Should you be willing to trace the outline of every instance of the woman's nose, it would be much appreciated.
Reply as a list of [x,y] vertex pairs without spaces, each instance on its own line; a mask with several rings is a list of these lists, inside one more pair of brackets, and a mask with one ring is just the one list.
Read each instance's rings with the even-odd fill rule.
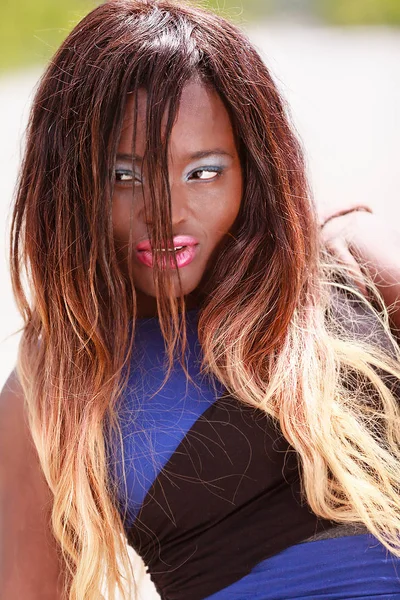
[[[181,185],[175,184],[170,185],[171,209],[171,222],[173,226],[183,223],[187,220],[188,214],[188,201],[187,196]],[[150,206],[147,205],[146,216],[148,218],[145,218],[147,225],[151,225],[153,221],[152,212]]]
[[174,184],[170,186],[171,194],[171,219],[172,225],[176,225],[182,223],[186,221],[188,216],[188,201],[187,196],[181,185]]

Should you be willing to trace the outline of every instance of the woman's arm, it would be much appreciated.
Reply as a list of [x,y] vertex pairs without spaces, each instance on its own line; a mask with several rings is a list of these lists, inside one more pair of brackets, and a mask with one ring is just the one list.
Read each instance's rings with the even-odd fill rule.
[[389,310],[394,329],[400,330],[400,231],[390,227],[387,220],[365,211],[355,211],[330,219],[322,228],[321,233],[324,244],[340,261],[354,267],[360,278],[359,287],[363,289],[361,264],[366,270],[377,286]]
[[23,393],[14,371],[10,376],[0,395],[0,598],[6,599],[43,600],[62,600],[65,586],[63,582],[62,563],[50,526],[52,495],[44,478],[25,418]]

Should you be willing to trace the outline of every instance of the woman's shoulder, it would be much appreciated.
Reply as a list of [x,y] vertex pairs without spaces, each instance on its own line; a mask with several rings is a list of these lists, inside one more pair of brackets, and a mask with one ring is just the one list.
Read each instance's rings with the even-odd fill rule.
[[362,295],[353,281],[349,279],[342,278],[335,281],[330,290],[330,301],[327,313],[329,312],[330,322],[337,325],[337,330],[343,334],[356,340],[368,342],[385,350],[395,358],[395,352],[390,333],[395,336],[396,332],[389,329],[389,325],[386,326],[382,315],[382,311],[377,301],[367,299]]
[[31,435],[26,415],[24,394],[15,371],[12,371],[0,394],[0,521],[1,525],[0,544],[1,565],[0,572],[0,596],[6,598],[23,598],[28,599],[38,598],[55,600],[61,597],[63,585],[61,575],[63,567],[50,526],[52,501],[53,497],[45,479]]
[[[380,365],[387,363],[385,368],[371,364],[374,371],[379,375],[395,396],[400,400],[400,379],[389,371],[395,360],[398,371],[399,355],[400,357],[399,339],[394,331],[390,331],[389,324],[385,325],[380,313],[381,309],[377,304],[366,301],[360,293],[354,283],[350,281],[343,286],[333,286],[331,292],[329,328],[334,330],[338,337],[348,339],[354,342],[368,343],[368,351],[371,346],[376,350],[383,352],[383,364],[380,360]],[[372,389],[371,394],[375,393]]]

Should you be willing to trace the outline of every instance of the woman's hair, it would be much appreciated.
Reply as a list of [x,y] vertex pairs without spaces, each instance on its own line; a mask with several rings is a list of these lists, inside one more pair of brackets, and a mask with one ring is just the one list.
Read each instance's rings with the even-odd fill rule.
[[[116,404],[126,385],[135,332],[136,298],[132,280],[123,273],[113,237],[112,202],[115,159],[128,92],[136,96],[140,87],[147,89],[146,152],[150,198],[148,209],[155,215],[150,233],[155,248],[172,237],[170,191],[168,185],[167,146],[184,85],[195,77],[217,90],[230,115],[242,165],[244,192],[235,230],[223,248],[202,290],[199,326],[205,368],[217,377],[236,398],[263,410],[276,419],[289,443],[298,452],[304,495],[315,514],[336,522],[361,522],[390,550],[400,557],[400,459],[399,408],[384,373],[400,378],[398,349],[390,333],[386,311],[373,313],[382,321],[391,353],[342,327],[332,306],[333,269],[319,243],[316,212],[308,190],[302,153],[280,95],[262,59],[241,30],[214,13],[170,0],[112,0],[97,7],[76,26],[53,58],[40,81],[31,112],[26,147],[12,219],[10,259],[13,290],[25,322],[16,367],[24,392],[31,431],[45,477],[54,496],[52,526],[63,553],[70,579],[67,592],[69,600],[98,599],[103,585],[109,599],[113,600],[118,587],[124,599],[132,598],[134,582],[107,452],[107,441],[116,438],[122,445]],[[171,363],[177,349],[185,346],[184,298],[173,296],[167,272],[155,272],[160,323]]]

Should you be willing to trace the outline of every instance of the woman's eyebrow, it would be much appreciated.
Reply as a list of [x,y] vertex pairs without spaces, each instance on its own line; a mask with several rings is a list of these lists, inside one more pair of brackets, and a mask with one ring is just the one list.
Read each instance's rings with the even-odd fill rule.
[[[212,155],[223,156],[227,156],[233,159],[232,154],[222,149],[217,148],[217,149],[197,151],[197,152],[190,154],[186,155],[186,160],[193,160],[198,159],[205,158]],[[117,160],[125,160],[131,162],[133,161],[141,163],[144,158],[138,155],[133,155],[122,153],[117,153]]]
[[118,159],[116,160],[125,160],[129,162],[135,161],[136,162],[142,162],[143,158],[137,155],[132,155],[124,153],[118,153],[116,158]]
[[186,156],[190,160],[198,159],[207,157],[211,155],[215,155],[226,156],[233,158],[232,154],[222,149],[216,148],[218,149],[199,151],[189,155]]

